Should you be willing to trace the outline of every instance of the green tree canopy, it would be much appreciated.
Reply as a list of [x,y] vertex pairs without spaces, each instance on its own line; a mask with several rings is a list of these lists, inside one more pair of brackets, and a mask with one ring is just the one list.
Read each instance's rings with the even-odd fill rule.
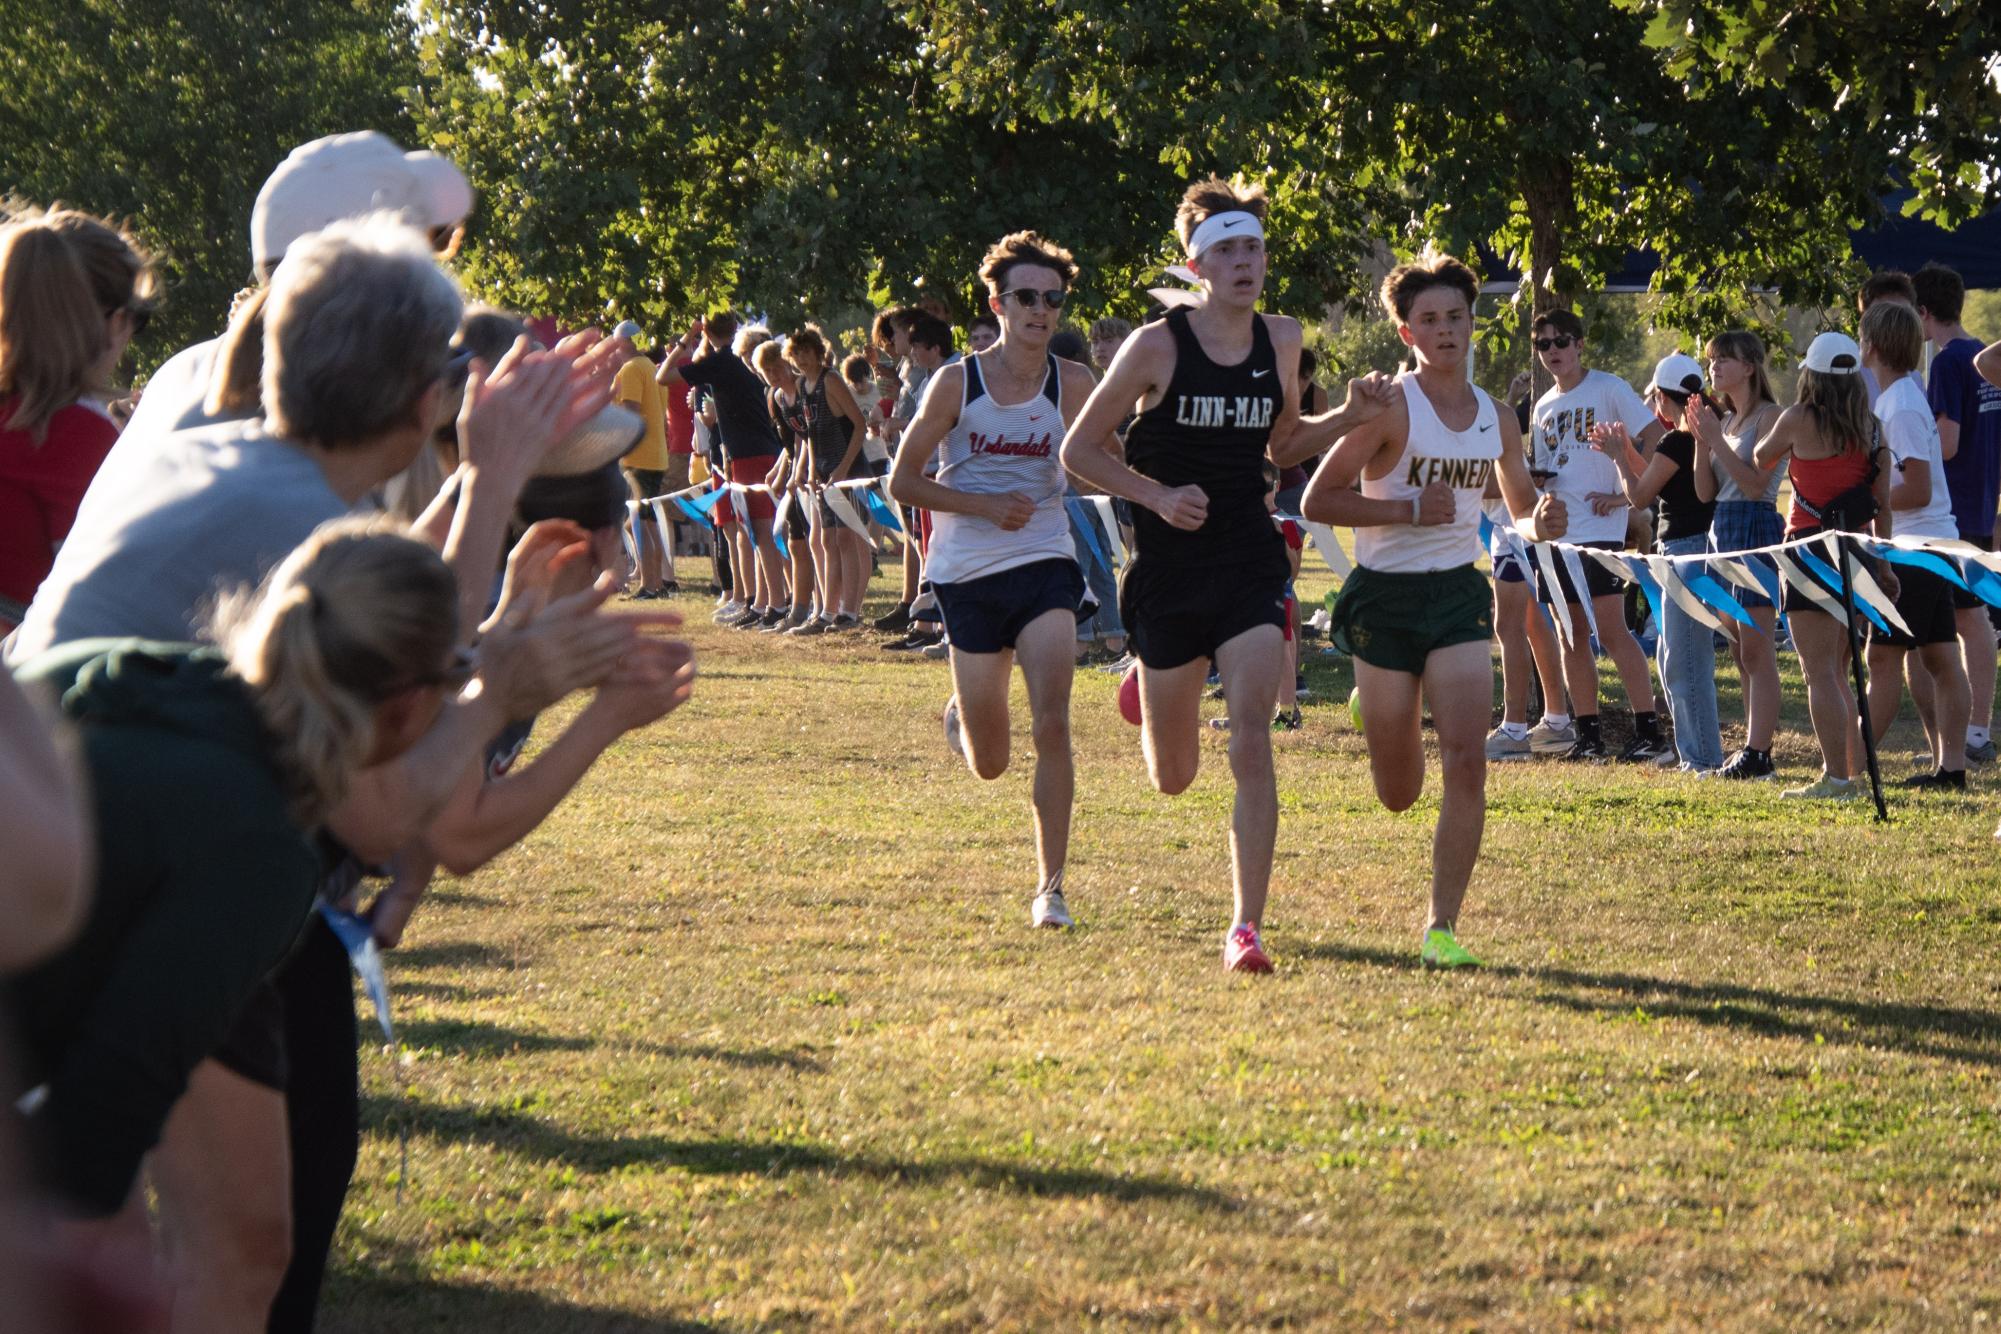
[[250,279],[249,219],[256,192],[270,171],[295,145],[328,133],[373,127],[406,142],[412,135],[404,94],[415,75],[415,52],[405,6],[397,0],[355,0],[309,5],[256,0],[161,0],[141,6],[109,0],[9,0],[0,33],[0,188],[39,204],[62,203],[127,221],[162,262],[167,302],[134,354],[148,366],[186,342],[210,336],[223,325],[231,295]]

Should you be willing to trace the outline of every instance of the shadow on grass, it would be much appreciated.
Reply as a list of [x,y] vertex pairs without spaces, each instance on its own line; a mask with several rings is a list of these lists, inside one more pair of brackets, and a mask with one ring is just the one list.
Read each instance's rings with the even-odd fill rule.
[[[572,1334],[720,1334],[727,1326],[590,1308],[522,1292],[432,1281],[405,1275],[351,1272],[330,1277],[317,1328],[324,1334],[373,1334],[377,1331],[474,1330],[490,1332],[561,1330]],[[352,1304],[368,1307],[366,1317],[347,1313]]]
[[475,942],[454,943],[397,948],[389,957],[398,968],[513,968],[516,958],[513,950]]
[[476,1021],[405,1019],[396,1026],[399,1041],[413,1047],[431,1048],[443,1052],[480,1056],[503,1055],[513,1052],[566,1051],[588,1050],[598,1045],[593,1039],[522,1030]]
[[947,1181],[1033,1196],[1176,1201],[1216,1210],[1235,1210],[1239,1202],[1218,1191],[1178,1182],[1077,1169],[1050,1168],[965,1156],[910,1160],[837,1152],[821,1145],[728,1139],[683,1140],[663,1136],[601,1137],[575,1135],[544,1120],[513,1109],[478,1105],[437,1106],[366,1093],[361,1100],[361,1128],[391,1137],[403,1129],[443,1143],[479,1143],[590,1171],[608,1171],[634,1166],[673,1168],[704,1175],[819,1173],[835,1177],[860,1177],[898,1184],[923,1185]]
[[747,1069],[784,1069],[802,1073],[823,1073],[826,1069],[825,1062],[803,1052],[768,1049],[739,1050],[705,1045],[642,1044],[644,1049],[672,1059],[705,1060]]
[[609,1046],[675,1060],[710,1061],[739,1068],[759,1070],[785,1070],[805,1074],[824,1073],[826,1066],[822,1060],[804,1052],[774,1049],[733,1049],[709,1045],[674,1045],[640,1041],[625,1044],[616,1038],[602,1039],[512,1028],[480,1021],[447,1019],[404,1019],[396,1026],[399,1041],[411,1047],[432,1049],[442,1053],[482,1056],[555,1051],[584,1051]]
[[[1728,983],[1691,983],[1623,973],[1591,973],[1571,969],[1488,966],[1481,976],[1520,980],[1546,988],[1530,999],[1578,1013],[1625,1013],[1640,1004],[1655,1018],[1672,1018],[1811,1043],[1817,1038],[1832,1044],[1888,1048],[1905,1054],[2001,1068],[2001,1013],[1976,1009],[1792,993]],[[1292,951],[1302,956],[1409,971],[1422,968],[1415,953],[1317,942]]]

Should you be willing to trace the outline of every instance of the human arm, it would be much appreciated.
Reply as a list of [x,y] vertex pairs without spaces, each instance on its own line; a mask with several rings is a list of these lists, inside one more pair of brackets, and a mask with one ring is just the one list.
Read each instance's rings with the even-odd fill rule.
[[[1303,337],[1298,321],[1290,317],[1260,314],[1253,317],[1261,321],[1272,344],[1279,383],[1279,400],[1267,438],[1267,458],[1280,467],[1288,466],[1281,459],[1301,425],[1299,371],[1300,353]],[[1308,457],[1311,450],[1296,457]],[[1297,460],[1288,455],[1287,462]]]
[[604,679],[620,658],[638,645],[641,625],[676,625],[681,618],[670,612],[608,614],[598,610],[616,589],[608,574],[590,588],[557,601],[532,614],[511,614],[491,629],[481,646],[479,672],[458,699],[448,702],[429,731],[399,758],[361,771],[326,824],[363,862],[385,862],[428,827],[456,788],[464,771],[509,721],[529,717],[576,689]]
[[[1781,412],[1761,436],[1754,449],[1753,462],[1758,470],[1757,478],[1760,488],[1773,470],[1791,455],[1804,420],[1797,408],[1790,408]],[[1754,494],[1747,489],[1746,494]]]
[[606,748],[627,733],[649,725],[685,702],[692,692],[695,675],[694,650],[684,642],[653,640],[643,642],[598,690],[565,730],[528,765],[489,781],[481,763],[467,769],[451,799],[427,831],[424,842],[448,871],[466,876],[519,841],[539,825],[577,784]]
[[1907,512],[1922,509],[1930,503],[1932,495],[1931,470],[1924,456],[1930,426],[1917,411],[1896,412],[1883,426],[1893,465],[1884,472],[1895,474],[1888,491],[1888,508]]
[[459,581],[459,637],[468,642],[490,596],[492,578],[520,492],[549,449],[609,401],[607,378],[615,371],[619,340],[602,341],[594,334],[574,336],[547,352],[532,352],[525,337],[490,371],[476,361],[469,376],[459,420],[461,486],[441,553]]
[[1650,505],[1679,470],[1679,464],[1656,449],[1651,457],[1641,454],[1623,421],[1599,423],[1593,428],[1590,439],[1594,449],[1610,458],[1618,466],[1621,489],[1628,504],[1637,509]]
[[1974,366],[1978,373],[1991,384],[2001,387],[2001,339],[1983,348],[1975,357]]
[[1689,433],[1694,443],[1690,462],[1694,489],[1698,500],[1705,504],[1715,502],[1720,489],[1715,468],[1711,460],[1711,450],[1704,438],[1693,430],[1694,414],[1701,405],[1700,400],[1692,398],[1683,415],[1683,429]]
[[[1876,474],[1872,486],[1876,507],[1872,527],[1875,537],[1886,541],[1892,538],[1894,529],[1893,508],[1891,501],[1892,479],[1895,470],[1894,457],[1889,447],[1880,442],[1880,438],[1872,447],[1875,456]],[[1885,590],[1895,596],[1895,590],[1893,585]]]
[[1373,372],[1366,377],[1349,380],[1346,399],[1338,408],[1318,416],[1302,417],[1282,449],[1274,443],[1271,453],[1273,463],[1282,468],[1316,456],[1354,428],[1381,415],[1400,394],[1394,378]]
[[[1777,463],[1764,465],[1741,458],[1724,437],[1721,419],[1706,400],[1692,399],[1690,410],[1691,429],[1717,470],[1730,479],[1745,496],[1762,497]],[[1754,420],[1769,428],[1774,409],[1767,405],[1739,424],[1747,426]]]
[[0,669],[0,845],[6,848],[5,898],[0,900],[0,976],[24,968],[64,945],[81,926],[90,903],[92,866],[89,809],[78,757],[59,741],[53,711],[39,706],[8,672]]
[[1502,412],[1499,417],[1502,447],[1496,470],[1501,492],[1518,531],[1536,542],[1561,540],[1567,532],[1567,504],[1553,494],[1539,491],[1528,470],[1519,420],[1514,415]]
[[664,387],[685,387],[704,382],[684,375],[683,368],[689,365],[708,344],[704,321],[697,320],[679,342],[667,353],[655,374],[656,383]]
[[1455,516],[1456,502],[1451,488],[1439,482],[1425,488],[1415,501],[1362,496],[1355,484],[1366,475],[1383,476],[1396,464],[1405,449],[1408,436],[1408,410],[1402,395],[1387,411],[1343,435],[1325,455],[1301,497],[1301,514],[1310,521],[1349,527],[1449,524]]
[[832,472],[830,481],[842,481],[850,477],[857,460],[861,457],[867,428],[863,412],[847,385],[839,374],[828,372],[824,380],[829,405],[833,412],[849,422],[850,436],[848,447]]
[[1208,497],[1198,486],[1166,487],[1130,469],[1117,442],[1114,430],[1135,405],[1168,383],[1173,371],[1174,345],[1164,322],[1147,325],[1126,340],[1075,420],[1068,424],[1061,448],[1062,466],[1086,488],[1123,498],[1152,510],[1173,527],[1191,531],[1200,528],[1208,513]]
[[944,439],[957,422],[959,404],[963,396],[963,363],[954,363],[938,369],[929,382],[923,403],[898,445],[889,480],[890,495],[900,503],[937,512],[971,515],[988,519],[1006,531],[1017,531],[1032,518],[1036,507],[1029,497],[1020,493],[979,494],[960,491],[925,475],[925,470]]

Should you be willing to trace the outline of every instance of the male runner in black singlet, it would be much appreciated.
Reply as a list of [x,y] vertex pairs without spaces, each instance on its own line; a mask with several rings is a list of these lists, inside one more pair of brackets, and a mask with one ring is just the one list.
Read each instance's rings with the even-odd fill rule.
[[[1341,410],[1302,423],[1298,416],[1299,323],[1257,311],[1266,271],[1264,192],[1212,178],[1189,187],[1176,214],[1176,231],[1203,289],[1203,302],[1146,326],[1127,340],[1063,443],[1062,462],[1081,482],[1134,502],[1134,558],[1121,589],[1122,614],[1139,667],[1144,750],[1153,784],[1170,796],[1188,788],[1198,771],[1198,708],[1211,659],[1219,672],[1231,719],[1271,718],[1287,661],[1282,633],[1288,565],[1284,544],[1265,507],[1264,464],[1293,462],[1382,410],[1388,394],[1373,382],[1354,386]],[[1231,971],[1268,972],[1272,967],[1259,939],[1276,837],[1277,799],[1269,730],[1259,726],[1230,729],[1229,754],[1236,790],[1231,839],[1236,914],[1224,946],[1224,966]],[[1137,408],[1122,462],[1104,446],[1115,426]]]

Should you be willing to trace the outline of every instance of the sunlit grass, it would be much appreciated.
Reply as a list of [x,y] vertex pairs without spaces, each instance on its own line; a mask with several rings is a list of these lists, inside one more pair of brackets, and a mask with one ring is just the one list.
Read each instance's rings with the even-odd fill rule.
[[[1793,809],[1771,785],[1700,782],[1650,769],[1497,766],[1486,847],[1461,934],[1493,966],[1479,975],[1431,976],[1415,967],[1435,800],[1399,817],[1377,807],[1345,708],[1347,664],[1312,654],[1306,729],[1277,743],[1283,812],[1268,938],[1279,972],[1260,981],[1221,974],[1229,788],[1220,740],[1205,741],[1204,773],[1181,799],[1154,795],[1107,674],[1081,673],[1074,708],[1079,797],[1068,885],[1081,928],[1065,937],[1030,933],[1026,726],[1010,774],[984,785],[947,757],[938,728],[945,667],[881,654],[873,637],[783,641],[717,631],[689,598],[704,674],[694,704],[612,751],[547,825],[482,874],[441,885],[390,964],[407,1057],[364,1054],[366,1139],[329,1290],[325,1328],[546,1330],[1330,1326],[1573,1327],[1958,1327],[2001,1318],[1997,1063],[2001,1063],[2001,915],[1989,780],[1969,800],[1893,801],[1887,826],[1860,807]],[[1796,777],[1811,764],[1794,677],[1779,760]],[[1909,722],[1887,748],[1892,776],[1907,772]]]

